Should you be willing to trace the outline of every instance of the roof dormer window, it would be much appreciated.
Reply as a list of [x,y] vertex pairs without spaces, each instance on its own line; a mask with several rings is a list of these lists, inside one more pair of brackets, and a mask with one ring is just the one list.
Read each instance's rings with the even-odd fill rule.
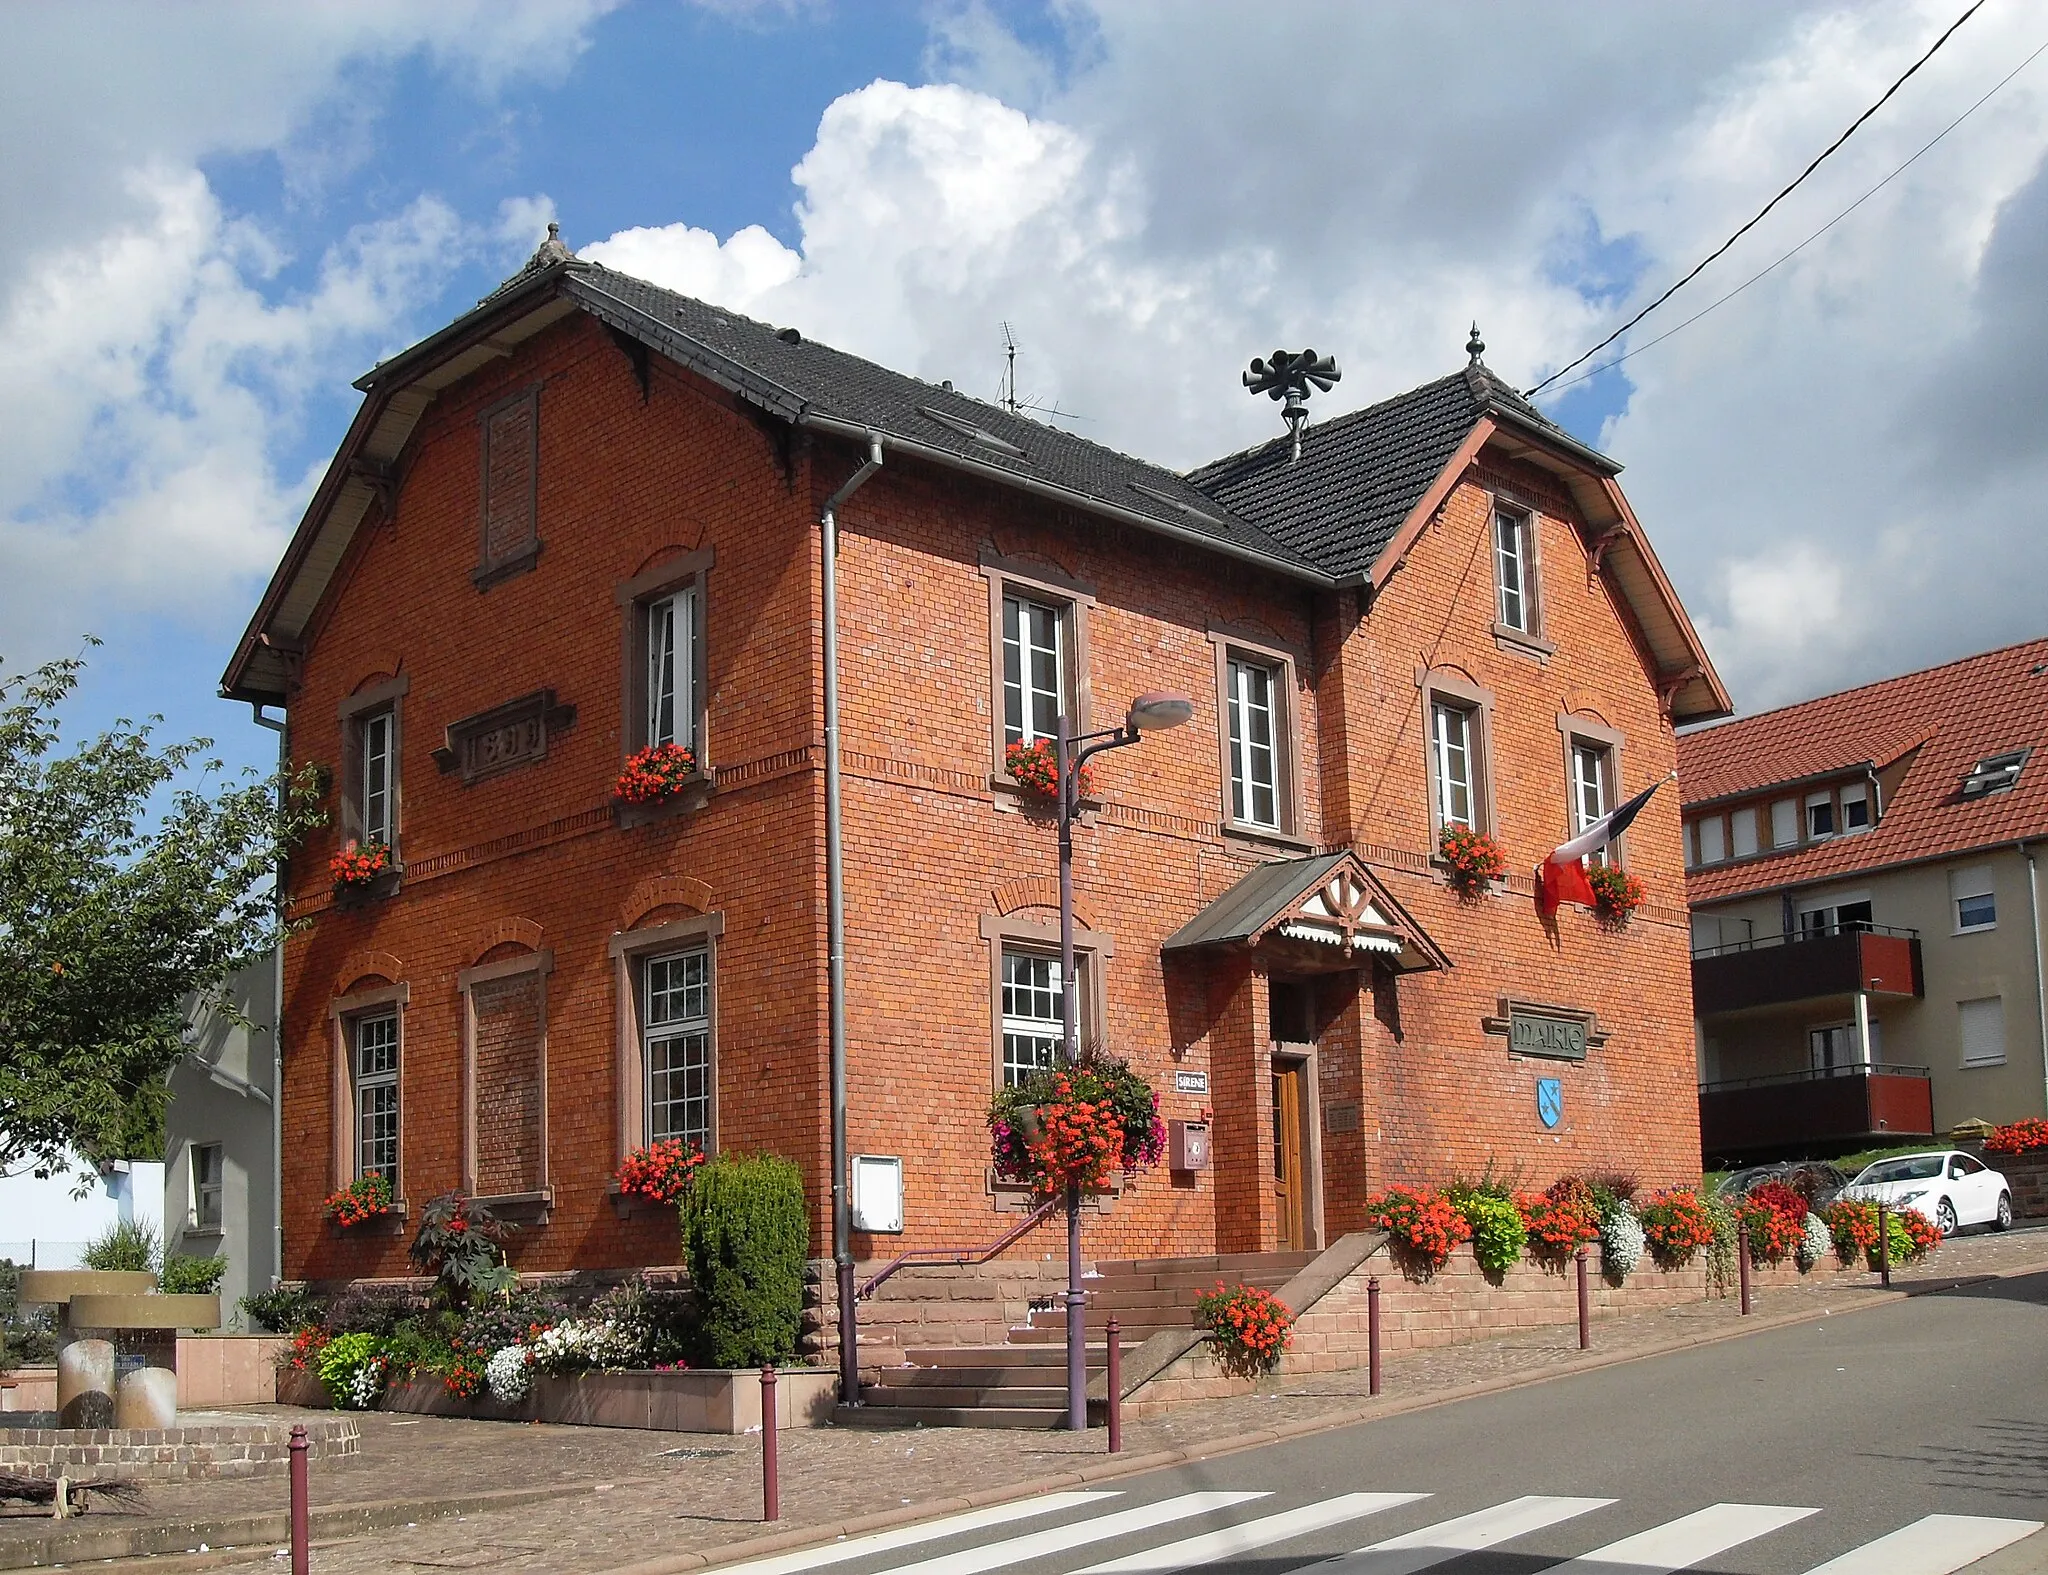
[[1997,754],[1978,760],[1969,774],[1963,779],[1960,796],[1967,800],[2007,791],[2014,787],[2029,751],[2022,749]]

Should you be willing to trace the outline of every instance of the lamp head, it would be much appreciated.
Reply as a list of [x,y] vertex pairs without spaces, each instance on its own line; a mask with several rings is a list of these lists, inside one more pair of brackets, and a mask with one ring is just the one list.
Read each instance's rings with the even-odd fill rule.
[[1179,726],[1192,719],[1195,703],[1185,695],[1172,692],[1147,692],[1136,697],[1131,703],[1127,716],[1127,725],[1135,731],[1144,732],[1163,730]]

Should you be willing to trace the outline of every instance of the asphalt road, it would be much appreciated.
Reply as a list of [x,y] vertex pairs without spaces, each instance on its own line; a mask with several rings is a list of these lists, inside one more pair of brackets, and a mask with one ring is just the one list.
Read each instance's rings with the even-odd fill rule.
[[[837,1575],[977,1575],[986,1569],[1044,1575],[1155,1575],[1191,1567],[1274,1575],[1346,1553],[1355,1556],[1319,1575],[1401,1575],[1425,1567],[1456,1575],[1519,1575],[1560,1566],[1608,1575],[1687,1568],[1735,1575],[1930,1575],[1967,1566],[1983,1574],[2048,1569],[2048,1533],[2019,1523],[2048,1521],[2048,1274],[1999,1281],[1615,1367],[1106,1485],[1116,1496],[1043,1507],[1014,1518],[867,1553],[852,1545],[738,1567],[756,1575],[786,1575],[827,1566]],[[1461,1528],[1487,1550],[1453,1554]]]

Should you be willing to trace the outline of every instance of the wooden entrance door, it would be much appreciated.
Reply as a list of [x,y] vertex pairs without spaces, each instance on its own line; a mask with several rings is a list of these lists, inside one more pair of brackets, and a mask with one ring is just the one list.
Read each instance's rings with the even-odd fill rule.
[[1276,1059],[1272,1064],[1273,1182],[1278,1218],[1278,1250],[1299,1251],[1308,1248],[1308,1211],[1303,1114],[1305,1106],[1304,1068],[1301,1061]]

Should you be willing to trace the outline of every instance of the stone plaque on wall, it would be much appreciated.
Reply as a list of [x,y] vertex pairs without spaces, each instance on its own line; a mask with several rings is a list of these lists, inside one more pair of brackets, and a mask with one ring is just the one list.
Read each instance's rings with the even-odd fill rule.
[[1595,1013],[1565,1005],[1501,997],[1498,1014],[1482,1021],[1484,1032],[1506,1036],[1510,1055],[1542,1059],[1584,1061],[1590,1050],[1600,1048],[1609,1037],[1600,1028]]
[[450,725],[446,730],[444,746],[431,752],[442,772],[460,771],[464,785],[545,758],[551,737],[574,724],[576,707],[558,703],[553,689],[541,689]]

